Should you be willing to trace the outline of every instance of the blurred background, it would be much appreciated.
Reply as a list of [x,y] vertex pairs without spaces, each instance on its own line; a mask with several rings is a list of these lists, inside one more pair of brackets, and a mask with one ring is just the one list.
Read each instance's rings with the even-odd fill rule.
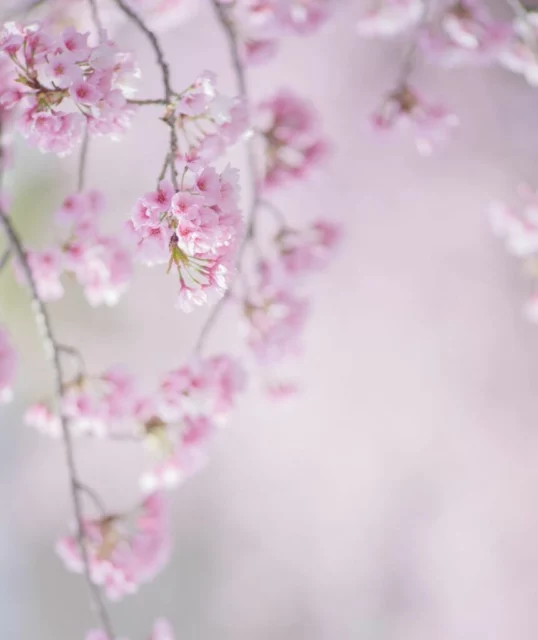
[[[407,139],[380,142],[370,133],[366,118],[396,79],[405,41],[361,41],[352,27],[364,6],[347,3],[317,36],[286,40],[274,61],[249,71],[252,97],[260,99],[287,85],[316,104],[334,148],[329,162],[308,183],[296,184],[274,197],[280,207],[296,220],[325,216],[345,224],[345,238],[336,260],[312,290],[314,310],[305,341],[305,353],[295,367],[303,391],[284,403],[272,403],[254,387],[242,399],[228,429],[216,441],[208,467],[172,495],[175,545],[172,561],[158,579],[112,608],[117,629],[134,640],[144,637],[154,618],[164,614],[173,622],[178,640],[516,640],[535,640],[538,633],[538,396],[538,330],[523,319],[520,308],[527,293],[519,262],[508,257],[489,229],[486,206],[493,197],[511,199],[519,179],[534,180],[538,157],[534,121],[538,94],[520,77],[498,69],[442,71],[435,67],[419,69],[415,83],[454,108],[463,122],[450,144],[430,159],[421,159]],[[26,293],[4,272],[0,277],[0,319],[8,325],[21,354],[15,402],[0,412],[0,637],[21,640],[79,640],[93,623],[83,580],[65,571],[53,551],[54,542],[65,530],[71,514],[62,446],[22,426],[21,414],[28,402],[50,392],[52,381],[29,311]],[[121,361],[150,383],[158,373],[179,365],[190,353],[206,310],[188,316],[174,310],[175,282],[157,269],[140,268],[120,307],[91,309],[75,286],[50,309],[63,343],[80,345],[93,371]],[[139,194],[151,188],[166,145],[166,132],[151,110],[141,110],[133,128],[120,145],[102,139],[91,144],[88,184],[103,187],[108,199],[107,227],[117,230]],[[75,159],[55,160],[19,147],[12,213],[27,242],[35,247],[54,235],[49,216],[75,184]],[[204,68],[215,70],[228,94],[234,86],[225,42],[208,4],[202,1],[194,19],[161,37],[174,69],[174,85],[185,86]],[[143,454],[132,444],[79,441],[75,449],[82,476],[103,494],[111,510],[132,503]],[[159,84],[147,43],[126,25],[118,41],[139,51],[144,81],[140,97],[157,95]],[[225,313],[210,342],[214,351],[238,342],[233,310]]]

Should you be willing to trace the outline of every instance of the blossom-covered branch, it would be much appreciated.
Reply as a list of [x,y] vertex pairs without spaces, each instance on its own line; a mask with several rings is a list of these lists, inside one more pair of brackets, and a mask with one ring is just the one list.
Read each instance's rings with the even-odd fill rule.
[[83,512],[80,491],[81,484],[78,478],[74,456],[72,437],[68,420],[62,408],[64,393],[64,372],[60,353],[66,348],[61,347],[56,339],[48,311],[38,292],[32,271],[26,257],[26,253],[21,241],[8,216],[4,211],[0,210],[0,222],[13,252],[23,271],[30,289],[32,301],[32,306],[37,326],[43,336],[45,347],[51,358],[54,380],[55,394],[63,440],[72,501],[77,527],[77,542],[83,563],[84,573],[92,599],[95,611],[103,628],[107,631],[110,638],[114,637],[110,618],[102,599],[99,588],[92,579],[83,526]]

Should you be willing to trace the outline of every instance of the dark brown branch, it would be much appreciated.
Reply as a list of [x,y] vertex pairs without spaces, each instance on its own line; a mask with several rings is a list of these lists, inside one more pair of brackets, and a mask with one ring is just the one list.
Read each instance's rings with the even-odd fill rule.
[[19,236],[7,215],[0,209],[0,225],[4,231],[14,254],[19,262],[30,289],[32,301],[32,308],[38,329],[42,334],[45,348],[52,362],[52,367],[54,374],[55,398],[60,419],[67,466],[73,507],[77,526],[77,539],[83,563],[84,573],[92,601],[93,607],[102,627],[111,639],[115,637],[110,618],[103,601],[99,587],[92,580],[88,554],[84,540],[83,519],[83,514],[73,448],[72,436],[69,427],[68,420],[63,411],[62,406],[64,383],[64,374],[60,354],[65,348],[60,345],[55,336],[48,311],[37,290],[35,280],[27,260],[25,251]]
[[165,91],[164,99],[166,104],[170,103],[173,93],[171,86],[170,75],[170,68],[158,39],[154,32],[147,26],[137,13],[130,8],[123,0],[115,0],[115,2],[127,17],[136,24],[139,29],[145,34],[151,45],[154,50],[157,59],[157,63],[161,70],[163,83]]

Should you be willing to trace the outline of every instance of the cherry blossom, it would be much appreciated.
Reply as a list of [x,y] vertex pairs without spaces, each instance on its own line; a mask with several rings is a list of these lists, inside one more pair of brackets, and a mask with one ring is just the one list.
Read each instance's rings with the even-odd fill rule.
[[387,97],[372,117],[372,124],[375,131],[384,132],[396,129],[411,131],[418,151],[422,155],[427,156],[431,154],[436,146],[445,141],[449,136],[453,128],[458,125],[459,119],[443,105],[426,101],[416,90],[405,84]]
[[313,271],[321,270],[327,266],[340,239],[341,231],[339,226],[326,221],[318,221],[303,230],[299,230],[288,227],[283,227],[276,236],[275,241],[280,254],[282,263],[286,271],[291,275],[299,275]]
[[301,179],[327,155],[328,145],[321,133],[318,117],[311,105],[288,91],[283,90],[272,98],[261,103],[258,108],[259,130],[263,138],[264,146],[264,186],[268,188],[279,186],[291,179]]
[[358,32],[361,36],[392,36],[408,29],[418,23],[424,11],[424,0],[381,0],[381,2],[376,3],[374,7],[365,13],[359,20],[356,27]]
[[177,166],[180,173],[186,166],[194,170],[200,167],[202,162],[206,165],[216,159],[246,134],[248,127],[248,117],[245,103],[242,99],[226,97],[217,90],[217,79],[215,74],[205,71],[185,90],[178,97],[174,112],[175,121],[178,131],[179,153],[177,159]]
[[420,42],[429,60],[439,62],[448,66],[454,66],[462,64],[489,64],[496,62],[497,58],[507,43],[512,33],[510,24],[493,20],[486,5],[480,0],[459,0],[446,8],[443,12],[440,19],[440,29],[429,28],[421,36]]
[[505,44],[499,53],[498,60],[501,65],[513,72],[522,75],[531,86],[538,86],[538,54],[536,47],[538,40],[538,12],[534,11],[527,11],[525,20],[518,18],[514,20],[513,27],[512,36]]
[[527,184],[521,184],[518,190],[520,201],[517,206],[511,206],[501,201],[493,202],[490,206],[490,216],[493,232],[504,241],[507,249],[510,253],[524,260],[524,271],[533,283],[533,289],[524,307],[524,314],[531,322],[538,322],[538,192]]
[[131,55],[120,51],[112,41],[106,40],[94,47],[88,45],[88,33],[80,33],[71,27],[63,30],[58,36],[39,23],[24,26],[6,22],[0,32],[0,58],[12,62],[13,82],[0,86],[0,103],[6,108],[17,108],[17,125],[25,137],[42,151],[66,155],[81,141],[85,127],[90,134],[109,135],[116,137],[129,126],[134,110],[127,100],[132,94],[132,82],[138,72]]
[[[41,297],[45,300],[57,300],[65,294],[61,276],[66,272],[73,274],[83,289],[87,300],[93,306],[104,304],[111,306],[116,304],[127,288],[132,274],[132,259],[122,242],[114,236],[104,234],[99,230],[98,221],[104,207],[104,198],[100,192],[90,190],[68,196],[56,214],[55,219],[58,225],[65,228],[67,236],[58,246],[38,251],[27,250],[27,259]],[[19,267],[15,265],[20,281],[25,279]]]
[[0,403],[5,402],[11,399],[13,382],[15,374],[16,362],[16,354],[6,331],[0,325]]
[[[166,504],[162,495],[157,492],[145,498],[134,525],[129,527],[128,515],[104,515],[98,519],[84,520],[83,525],[85,546],[89,557],[92,580],[103,588],[108,597],[113,600],[118,600],[137,591],[140,585],[149,581],[161,570],[168,560],[170,553],[170,538],[168,528],[168,516]],[[56,548],[58,554],[68,569],[76,573],[83,572],[83,564],[77,539],[75,535],[66,535],[58,540]]]
[[241,301],[247,343],[258,361],[262,364],[272,364],[289,355],[297,354],[301,349],[300,339],[307,319],[309,308],[308,300],[297,295],[288,279],[282,276],[279,266],[271,264],[264,260],[257,265],[257,285],[251,288]]
[[179,293],[176,306],[184,311],[190,311],[195,307],[219,298],[225,293],[234,270],[234,259],[238,242],[243,232],[243,224],[238,202],[239,188],[237,172],[229,166],[220,173],[208,166],[200,170],[184,169],[179,192],[175,192],[170,183],[163,181],[155,192],[148,193],[138,201],[127,227],[128,235],[135,247],[139,259],[149,265],[168,263],[168,270],[178,273]]

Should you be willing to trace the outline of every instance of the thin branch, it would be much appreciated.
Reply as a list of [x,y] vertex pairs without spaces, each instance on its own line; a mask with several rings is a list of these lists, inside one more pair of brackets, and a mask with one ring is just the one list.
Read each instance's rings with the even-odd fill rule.
[[11,251],[10,249],[6,249],[3,254],[0,258],[0,272],[6,267],[11,257]]
[[80,156],[79,163],[77,185],[77,189],[80,193],[84,189],[85,183],[86,172],[89,140],[88,130],[86,126],[81,146]]
[[[108,513],[104,504],[97,492],[87,485],[83,483],[77,481],[77,489],[87,495],[97,508],[97,509],[101,514],[102,516],[106,516]],[[113,640],[113,638],[109,639]]]
[[174,92],[171,86],[170,71],[170,67],[165,58],[164,52],[160,43],[155,33],[148,27],[140,16],[121,0],[115,0],[116,3],[129,19],[134,22],[141,31],[145,34],[154,50],[157,59],[157,63],[161,70],[165,96],[164,97],[165,103],[168,108],[168,112],[162,120],[170,127],[170,165],[172,177],[172,181],[175,191],[179,190],[177,169],[175,161],[178,151],[178,136],[175,124],[174,109],[172,103]]
[[10,20],[14,20],[20,18],[26,18],[26,16],[34,10],[45,4],[48,0],[35,0],[31,2],[25,7],[20,9],[14,8],[7,13],[1,20],[2,22],[6,22]]
[[165,95],[164,99],[167,105],[170,103],[173,93],[171,86],[170,75],[170,68],[158,39],[154,32],[147,26],[137,13],[130,8],[123,0],[115,0],[115,2],[127,17],[136,24],[141,31],[145,34],[154,50],[157,59],[157,63],[161,70],[163,83],[165,91]]
[[167,105],[167,101],[163,99],[129,99],[126,103],[139,106],[152,105],[160,105],[165,106]]
[[97,32],[99,42],[102,42],[104,34],[104,30],[102,22],[99,13],[97,5],[96,0],[88,0],[90,7],[91,15],[94,26]]
[[[260,199],[259,185],[256,168],[256,158],[253,138],[249,138],[246,145],[247,149],[247,164],[252,193],[252,200],[250,208],[245,236],[237,254],[236,266],[237,272],[230,283],[229,288],[221,300],[214,306],[202,327],[195,346],[195,352],[200,354],[211,331],[215,325],[226,302],[230,297],[232,288],[241,269],[245,250],[256,234],[256,225]],[[217,18],[226,36],[240,96],[246,104],[247,109],[250,115],[251,109],[244,66],[241,60],[237,37],[234,24],[228,14],[226,7],[217,0],[211,0]]]
[[408,49],[403,59],[396,85],[398,89],[402,89],[406,85],[409,78],[414,69],[419,45],[419,38],[423,28],[428,22],[430,18],[430,10],[433,0],[424,0],[422,7],[422,14],[414,32],[412,40]]
[[4,230],[12,250],[20,264],[29,286],[32,300],[32,309],[34,313],[36,324],[42,334],[46,350],[51,359],[54,376],[55,398],[58,408],[62,432],[72,500],[77,526],[77,539],[83,563],[84,573],[92,601],[93,606],[103,628],[111,639],[115,637],[109,615],[105,607],[99,588],[92,580],[88,554],[84,540],[83,519],[83,511],[79,491],[79,484],[74,457],[72,438],[67,417],[62,409],[63,387],[64,374],[60,355],[62,348],[56,340],[47,308],[39,295],[33,275],[27,260],[26,254],[19,236],[7,215],[0,209],[0,225]]
[[68,346],[69,345],[58,344],[57,347],[59,352],[69,355],[76,360],[77,364],[78,371],[78,375],[83,375],[86,371],[86,367],[84,359],[80,351],[74,347]]

